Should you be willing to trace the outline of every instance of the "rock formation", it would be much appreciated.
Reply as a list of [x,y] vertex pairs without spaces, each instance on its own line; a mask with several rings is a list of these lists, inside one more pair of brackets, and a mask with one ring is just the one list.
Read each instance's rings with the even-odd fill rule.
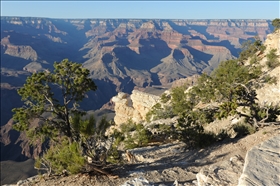
[[[262,129],[254,134],[245,137],[240,139],[232,139],[229,141],[225,141],[203,149],[185,149],[185,145],[177,142],[158,146],[152,146],[134,149],[129,151],[135,156],[136,161],[117,167],[112,171],[121,177],[114,179],[107,177],[100,177],[103,179],[98,179],[94,176],[90,176],[87,174],[82,174],[66,176],[54,176],[48,177],[44,175],[32,177],[28,179],[18,181],[16,185],[38,185],[42,186],[53,185],[60,185],[62,184],[71,186],[82,185],[96,185],[100,186],[109,185],[135,184],[135,181],[142,177],[145,182],[151,185],[167,185],[202,186],[219,185],[234,186],[238,185],[239,180],[239,186],[254,185],[250,183],[241,184],[239,179],[242,173],[245,159],[245,165],[253,166],[252,171],[262,170],[267,166],[275,169],[270,176],[266,174],[262,175],[258,174],[258,179],[262,179],[263,182],[254,184],[255,185],[278,185],[277,179],[279,175],[279,161],[279,143],[279,126],[270,126]],[[274,164],[267,163],[263,164],[257,158],[262,158],[257,155],[265,154],[269,161],[274,161]],[[254,159],[245,158],[247,151],[253,148],[258,150],[252,157]],[[256,169],[256,165],[263,165],[263,167]],[[252,180],[256,178],[249,178]],[[270,145],[269,151],[267,150]],[[273,158],[267,155],[273,156]],[[275,182],[270,182],[274,180]]]
[[[261,88],[256,91],[258,100],[260,104],[264,104],[268,105],[270,104],[275,105],[279,104],[280,106],[280,99],[279,101],[280,95],[280,66],[277,67],[268,72],[270,76],[274,76],[276,79],[276,83],[270,84],[266,84]],[[269,34],[264,44],[266,47],[266,49],[263,55],[264,56],[260,64],[265,65],[268,59],[265,55],[269,53],[271,49],[277,49],[276,53],[278,56],[278,60],[280,64],[280,30],[278,30],[272,34]]]
[[126,122],[130,119],[135,122],[139,122],[146,119],[145,118],[145,117],[147,113],[157,102],[160,98],[159,96],[154,95],[136,90],[133,90],[131,95],[130,96],[127,94],[122,92],[118,93],[118,95],[112,98],[112,100],[115,104],[115,112],[116,114],[114,120],[117,125],[119,125]]
[[[23,71],[34,72],[44,69],[52,69],[53,61],[60,61],[65,58],[81,63],[91,71],[91,77],[97,82],[98,92],[89,94],[90,100],[80,105],[88,110],[93,109],[98,109],[118,92],[131,93],[135,86],[144,87],[155,85],[166,85],[178,79],[183,78],[206,71],[212,71],[221,61],[231,58],[237,57],[242,41],[258,35],[263,41],[271,30],[271,20],[169,20],[123,19],[59,19],[16,17],[1,17],[1,68],[8,68],[14,71]],[[2,81],[13,86],[22,80],[2,73]]]
[[280,181],[280,135],[278,135],[252,148],[247,154],[245,159],[245,163],[242,174],[239,180],[238,184],[239,186],[260,185],[279,185]]
[[230,158],[230,159],[210,165],[209,167],[205,167],[201,169],[199,173],[196,175],[197,179],[198,186],[215,185],[236,185],[238,184],[238,180],[237,178],[239,177],[242,170],[243,166],[244,163],[242,158],[238,156],[234,156]]

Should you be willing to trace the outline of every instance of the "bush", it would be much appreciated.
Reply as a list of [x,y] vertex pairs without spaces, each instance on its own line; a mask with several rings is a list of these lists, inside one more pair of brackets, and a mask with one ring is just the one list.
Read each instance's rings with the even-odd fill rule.
[[151,135],[151,134],[147,128],[146,130],[142,124],[135,124],[136,128],[135,131],[130,132],[132,133],[128,133],[126,139],[125,138],[124,142],[126,149],[131,149],[139,147],[147,146],[147,145],[149,142]]
[[177,138],[181,141],[185,143],[189,147],[199,148],[208,146],[217,141],[216,138],[215,134],[211,132],[205,132],[202,124],[198,117],[200,117],[199,112],[193,112],[185,113],[178,120],[178,126],[176,126]]
[[256,128],[251,125],[247,123],[240,123],[236,124],[233,128],[233,129],[237,134],[237,136],[246,136],[244,135],[252,134],[256,132]]
[[278,18],[277,18],[273,20],[272,23],[272,24],[275,28],[274,27],[274,32],[280,28],[280,19]]
[[262,42],[258,36],[255,36],[254,39],[255,40],[254,42],[250,40],[245,41],[247,42],[242,43],[242,51],[239,56],[239,60],[242,61],[247,60],[249,58],[254,56],[257,51],[264,52],[265,48],[266,48],[262,43]]
[[278,59],[278,55],[277,57],[276,52],[277,50],[276,49],[272,49],[266,56],[267,57],[267,61],[266,63],[269,69],[272,69],[280,65],[280,63]]
[[250,65],[257,64],[258,64],[260,60],[255,53],[250,60]]
[[41,157],[36,160],[35,167],[46,170],[50,173],[49,174],[53,173],[58,174],[64,172],[66,169],[67,173],[74,174],[80,172],[84,167],[86,163],[85,159],[82,155],[81,156],[82,152],[81,148],[78,143],[74,142],[70,144],[68,140],[67,139],[63,139],[61,143],[51,146],[51,148]]
[[172,89],[171,94],[171,103],[173,112],[175,115],[179,115],[187,110],[191,109],[192,107],[192,105],[187,101],[187,97],[186,88],[183,86],[179,87],[176,87]]
[[268,75],[267,75],[263,77],[263,81],[266,83],[271,84],[276,84],[277,83],[277,79],[274,75],[274,77],[272,77]]
[[171,96],[166,94],[167,93],[163,93],[161,96],[161,102],[163,103],[167,103],[171,98]]
[[162,119],[171,118],[175,115],[174,114],[172,110],[172,107],[167,105],[163,106],[159,103],[155,104],[152,108],[146,115],[146,121],[151,122],[153,120]]
[[118,145],[121,142],[123,142],[126,149],[131,149],[139,147],[147,146],[151,138],[151,132],[142,125],[144,124],[137,124],[131,120],[129,120],[128,123],[124,124],[123,123],[120,127],[121,131],[117,134],[119,135],[119,141]]

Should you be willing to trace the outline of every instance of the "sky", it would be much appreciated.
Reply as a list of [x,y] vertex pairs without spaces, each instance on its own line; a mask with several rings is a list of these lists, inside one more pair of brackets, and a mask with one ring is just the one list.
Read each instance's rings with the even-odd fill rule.
[[280,17],[280,2],[275,0],[271,1],[203,1],[141,1],[73,1],[25,1],[1,0],[1,16],[39,17],[54,18],[73,18],[77,19],[98,18],[110,18],[115,19],[119,18],[150,19],[274,19]]

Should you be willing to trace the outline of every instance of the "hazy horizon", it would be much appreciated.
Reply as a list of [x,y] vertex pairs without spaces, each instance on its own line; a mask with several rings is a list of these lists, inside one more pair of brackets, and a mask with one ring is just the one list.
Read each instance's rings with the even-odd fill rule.
[[189,18],[184,19],[168,18],[92,18],[61,18],[49,17],[45,17],[27,16],[0,16],[3,17],[11,17],[28,18],[36,18],[53,19],[62,19],[60,20],[71,19],[81,20],[88,19],[98,19],[114,20],[114,19],[121,20],[271,20],[271,21],[275,19],[263,19],[257,18],[253,19],[249,18],[224,18],[216,19],[212,18],[207,19],[201,18],[196,18],[198,19],[193,18],[187,19]]

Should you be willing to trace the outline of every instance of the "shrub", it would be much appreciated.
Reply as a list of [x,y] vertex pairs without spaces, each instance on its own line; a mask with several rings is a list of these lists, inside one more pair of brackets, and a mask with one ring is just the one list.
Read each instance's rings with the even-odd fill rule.
[[128,123],[120,125],[120,130],[121,128],[119,140],[123,142],[126,149],[133,149],[133,148],[146,146],[149,142],[151,138],[151,132],[142,125],[144,124],[137,124],[131,120],[129,120]]
[[166,94],[167,93],[163,93],[161,96],[161,102],[163,103],[167,103],[171,98],[171,96]]
[[277,82],[277,78],[276,77],[272,77],[268,75],[267,75],[265,76],[264,76],[263,80],[265,83],[272,84],[276,84]]
[[67,173],[74,174],[80,172],[84,167],[86,162],[84,157],[82,156],[82,152],[81,148],[77,142],[69,143],[68,139],[63,139],[61,143],[51,146],[51,148],[41,157],[36,160],[35,167],[48,170],[49,174],[52,173],[57,173],[55,174],[61,173],[65,171],[66,169]]
[[278,59],[278,57],[276,53],[277,50],[276,49],[272,49],[266,56],[267,57],[267,61],[266,63],[269,69],[272,69],[280,65],[280,63]]
[[255,53],[250,60],[250,65],[257,64],[258,64],[260,60]]
[[175,115],[179,115],[187,110],[191,108],[190,102],[187,101],[187,93],[185,93],[186,89],[184,86],[180,86],[182,87],[176,87],[172,89],[171,94],[171,103],[173,112]]
[[253,57],[257,51],[264,52],[264,51],[266,47],[262,44],[262,42],[258,36],[255,36],[254,39],[255,40],[254,42],[250,40],[245,41],[247,42],[242,43],[242,51],[239,56],[239,60],[242,61],[246,60],[251,57]]
[[280,19],[278,18],[277,18],[273,20],[272,23],[272,24],[275,28],[274,27],[274,32],[280,28]]
[[147,145],[149,142],[151,135],[151,134],[147,128],[146,130],[142,124],[135,124],[136,128],[135,130],[130,133],[128,133],[126,138],[125,138],[124,142],[126,149],[134,149],[132,148],[147,146]]
[[200,123],[199,116],[198,112],[190,112],[188,113],[184,113],[178,120],[178,125],[176,128],[177,135],[176,135],[179,140],[182,141],[187,144],[188,147],[196,147],[194,148],[208,146],[216,141],[216,137],[214,133],[210,132],[205,132],[202,124]]
[[256,128],[251,125],[247,123],[240,123],[236,124],[233,128],[234,130],[237,134],[237,136],[244,136],[250,134],[252,134],[256,132]]
[[[122,159],[121,157],[121,153],[118,149],[118,148],[122,141],[124,141],[125,137],[123,133],[115,129],[113,133],[114,141],[111,148],[108,153],[107,159],[106,161],[114,164],[119,163],[120,163]],[[130,128],[129,130],[131,130]]]
[[159,103],[155,104],[152,108],[146,115],[146,121],[151,122],[153,120],[162,119],[171,118],[175,115],[174,114],[172,110],[172,107],[167,105],[163,106]]

